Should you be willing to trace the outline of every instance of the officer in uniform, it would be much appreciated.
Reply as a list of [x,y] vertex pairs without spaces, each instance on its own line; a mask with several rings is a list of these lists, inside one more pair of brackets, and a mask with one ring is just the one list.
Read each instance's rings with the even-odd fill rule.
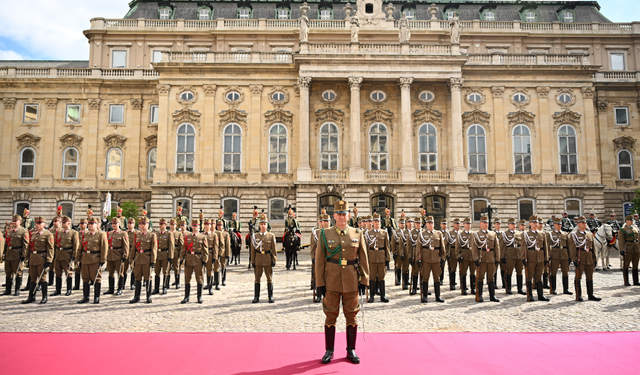
[[476,293],[476,302],[483,302],[483,284],[485,273],[487,277],[489,293],[491,302],[501,302],[495,296],[495,280],[496,270],[500,257],[500,245],[495,232],[488,230],[489,220],[487,216],[481,216],[480,221],[480,230],[473,233],[471,241],[471,249],[474,262],[478,272],[476,280],[477,284]]
[[464,229],[459,232],[456,244],[456,256],[460,265],[461,295],[467,295],[467,288],[466,281],[467,271],[470,275],[470,293],[475,295],[476,291],[475,289],[476,279],[476,266],[471,251],[473,231],[471,231],[471,219],[468,217],[463,219],[463,225]]
[[409,267],[411,260],[412,254],[411,235],[411,231],[413,228],[413,219],[410,217],[406,217],[406,228],[400,230],[400,235],[402,243],[400,246],[399,251],[400,258],[402,265],[402,290],[406,290],[409,289],[410,280],[409,277]]
[[294,231],[299,237],[301,233],[300,231],[300,227],[298,221],[294,218],[295,213],[294,209],[293,209],[290,204],[287,211],[288,212],[288,216],[286,220],[285,221],[285,230],[282,238],[284,243],[285,236],[286,236],[288,232],[290,227],[296,228],[294,230]]
[[372,221],[371,216],[368,215],[363,218],[363,221],[365,225],[365,231],[368,231],[374,228],[372,226]]
[[150,281],[151,267],[155,267],[158,250],[158,241],[156,233],[149,231],[149,219],[145,216],[141,216],[138,222],[139,231],[136,235],[135,250],[131,252],[130,260],[135,263],[134,269],[135,277],[135,296],[129,303],[138,303],[140,299],[143,278],[147,282],[146,291],[146,303],[152,303],[151,294],[152,290]]
[[358,211],[357,206],[356,208],[357,203],[354,203],[354,206],[352,210],[353,211],[353,215],[349,220],[348,225],[354,228],[359,228],[359,222]]
[[544,296],[542,278],[543,271],[549,260],[547,237],[544,232],[538,230],[538,216],[534,215],[529,218],[530,226],[530,230],[523,232],[523,244],[526,248],[525,266],[528,272],[527,288],[529,293],[528,300],[533,302],[533,290],[534,280],[538,297],[538,301],[550,301]]
[[460,228],[460,220],[457,218],[453,218],[453,229],[449,230],[444,233],[444,239],[446,251],[446,255],[448,266],[449,274],[450,290],[455,290],[456,280],[456,275],[458,260],[458,258],[455,251],[456,247],[457,239]]
[[550,275],[549,279],[550,283],[550,294],[557,294],[556,290],[557,284],[557,273],[559,267],[562,272],[563,294],[573,295],[569,290],[568,274],[569,270],[569,250],[567,242],[568,234],[562,231],[562,222],[558,219],[554,219],[554,229],[548,233],[549,237],[550,256],[551,260],[550,265]]
[[402,252],[401,248],[404,247],[404,243],[402,239],[402,233],[405,228],[406,217],[403,211],[399,220],[398,221],[398,229],[394,230],[392,238],[390,240],[391,246],[391,250],[393,255],[394,265],[395,285],[397,286],[401,285],[402,266],[401,253]]
[[547,220],[547,226],[548,224],[549,228],[553,228],[554,222],[555,218],[556,220],[556,215],[554,214],[552,214],[550,219]]
[[[87,232],[87,226],[88,218],[81,218],[78,225],[78,233],[80,245],[80,251],[83,245],[85,235]],[[81,276],[81,272],[79,259],[76,259],[74,266],[74,285],[73,290],[79,290],[80,288]],[[75,255],[77,252],[73,254],[75,258]]]
[[627,215],[625,219],[626,223],[621,229],[620,248],[621,255],[623,259],[623,269],[624,285],[629,287],[629,265],[632,264],[632,269],[633,285],[635,286],[640,285],[638,270],[638,265],[640,258],[640,250],[639,246],[640,232],[637,227],[634,227],[633,218],[631,215]]
[[[107,239],[109,246],[109,250],[107,260],[107,270],[109,273],[109,289],[103,294],[108,295],[112,294],[121,295],[124,287],[124,281],[122,269],[123,263],[129,256],[129,248],[130,246],[128,233],[124,231],[120,230],[121,220],[117,216],[111,219],[112,231],[107,232]],[[117,293],[115,290],[115,274],[118,273],[118,288]]]
[[340,200],[334,204],[334,218],[336,226],[321,230],[319,236],[320,243],[316,251],[316,271],[319,295],[324,296],[323,303],[323,310],[326,316],[324,328],[326,352],[322,359],[323,364],[329,363],[333,357],[335,337],[335,325],[339,313],[340,303],[342,299],[343,312],[346,320],[347,358],[353,363],[360,363],[359,359],[355,352],[357,336],[357,321],[356,316],[360,309],[360,305],[358,301],[358,292],[362,295],[369,284],[368,256],[363,234],[360,229],[352,228],[347,225],[349,213],[348,202]]
[[381,221],[381,228],[387,232],[390,238],[392,235],[392,231],[396,229],[397,229],[397,224],[395,220],[390,216],[391,212],[387,205],[385,208],[385,216]]
[[410,263],[412,267],[411,274],[411,284],[410,295],[414,295],[417,294],[418,286],[418,281],[420,266],[417,262],[417,248],[418,240],[421,230],[421,218],[415,218],[413,222],[414,228],[410,232],[408,237],[410,250],[408,252],[410,255]]
[[[249,232],[245,240],[245,245],[248,250],[250,249],[250,238],[252,234],[258,231],[258,225],[259,227],[258,218],[258,207],[254,206],[253,210],[252,219],[249,220],[248,224]],[[250,261],[251,255],[250,251],[248,251],[249,255],[248,265],[248,269],[251,269],[251,265]]]
[[602,224],[599,219],[596,218],[594,212],[591,212],[589,216],[591,216],[587,220],[587,224],[590,232],[593,234],[597,231]]
[[208,250],[207,262],[206,262],[205,266],[207,273],[207,284],[206,289],[208,289],[209,295],[213,295],[213,269],[214,259],[218,259],[218,251],[219,253],[218,244],[218,237],[214,229],[212,228],[213,220],[205,217],[204,226],[204,234],[207,238]]
[[116,211],[116,217],[119,222],[119,228],[120,230],[124,230],[125,227],[126,229],[127,223],[127,219],[122,216],[123,212],[123,211],[119,203],[118,203]]
[[573,221],[569,218],[567,212],[563,212],[562,215],[561,227],[563,232],[570,232],[574,229],[575,225]]
[[[152,221],[149,219],[148,212],[147,210],[143,208],[142,211],[142,217],[146,218],[146,222],[148,225],[148,231],[152,232],[154,231],[153,228]],[[139,227],[140,229],[140,226]]]
[[[512,295],[512,274],[515,268],[516,272],[517,286],[517,294],[526,295],[522,288],[523,286],[523,278],[522,273],[523,269],[524,249],[521,245],[522,237],[522,232],[516,231],[516,219],[512,217],[508,219],[508,227],[509,229],[501,233],[502,234],[501,253],[502,261],[506,262],[506,295]],[[522,220],[522,224],[524,225],[524,220]]]
[[[312,289],[315,289],[317,284],[316,281],[315,269],[315,265],[316,247],[318,246],[319,240],[318,236],[321,229],[329,228],[330,224],[330,219],[329,215],[327,215],[325,210],[323,209],[324,214],[320,214],[318,222],[318,227],[313,228],[310,240],[310,254],[312,262],[312,276],[311,285]],[[317,303],[321,302],[321,298],[319,294],[316,293],[316,296],[314,302]]]
[[[230,236],[236,236],[240,243],[240,249],[241,249],[242,238],[240,233],[241,229],[241,222],[237,220],[237,215],[234,211],[232,214],[232,219],[228,223],[228,229]],[[231,257],[230,264],[233,262],[235,266],[240,263],[239,254],[233,254],[239,250],[233,249]]]
[[267,231],[267,226],[268,222],[266,214],[262,212],[259,218],[259,232],[254,234],[251,238],[251,264],[254,269],[255,278],[254,293],[254,298],[252,303],[259,303],[261,277],[264,271],[267,280],[268,298],[268,303],[273,303],[273,291],[272,274],[277,260],[275,235]]
[[570,251],[570,255],[576,270],[575,284],[576,292],[576,301],[583,302],[581,284],[582,273],[586,274],[586,279],[588,299],[594,301],[598,301],[602,300],[593,294],[593,272],[595,267],[593,235],[586,230],[587,227],[585,218],[581,216],[577,220],[578,230],[569,234],[569,238],[568,243]]
[[436,302],[445,302],[440,296],[440,285],[439,280],[441,269],[441,265],[444,261],[446,254],[444,237],[440,231],[434,231],[434,219],[432,215],[425,218],[426,225],[426,229],[418,232],[418,236],[416,252],[416,258],[421,277],[422,296],[421,300],[422,304],[427,302],[428,288],[429,279],[431,273],[433,276]]
[[[494,231],[496,235],[497,240],[500,247],[500,260],[497,267],[496,272],[499,267],[501,278],[502,286],[506,291],[506,260],[505,245],[503,233],[501,229],[501,220],[498,218],[494,218]],[[494,278],[496,286],[497,284],[497,272]]]
[[35,230],[35,224],[34,220],[29,217],[30,216],[30,212],[26,207],[23,211],[23,216],[22,221],[24,224],[24,228],[28,230],[28,231],[32,231]]
[[[154,268],[155,276],[155,288],[152,294],[160,294],[165,295],[169,288],[170,268],[172,263],[175,250],[175,240],[171,231],[167,230],[167,223],[166,219],[162,218],[159,221],[159,229],[156,233],[158,244],[156,263]],[[161,275],[162,277],[162,290],[161,292],[159,286]]]
[[[224,218],[224,212],[222,204],[219,208],[218,216],[218,221],[221,221],[222,223],[222,230],[227,230],[227,222]],[[218,230],[220,230],[219,228]]]
[[387,269],[391,256],[389,236],[386,230],[381,229],[380,215],[374,212],[372,217],[373,229],[364,233],[364,237],[368,251],[368,255],[370,275],[370,281],[369,285],[370,293],[368,302],[373,303],[375,294],[379,294],[381,302],[387,303],[390,300],[386,298],[385,279]]
[[61,294],[62,284],[62,273],[65,272],[66,276],[66,285],[67,287],[66,296],[71,296],[73,276],[72,264],[75,260],[75,256],[80,246],[79,233],[71,228],[71,219],[67,216],[62,216],[62,229],[58,231],[54,242],[57,254],[55,256],[54,266],[56,277],[56,291],[50,296],[56,296]]
[[48,299],[47,287],[48,287],[46,271],[52,263],[54,258],[54,238],[50,231],[45,229],[46,221],[43,217],[36,217],[35,221],[36,227],[31,237],[28,251],[23,252],[23,257],[29,256],[29,273],[32,283],[29,292],[29,298],[21,303],[26,304],[35,302],[36,286],[37,282],[41,286],[42,294],[41,304],[47,303]]
[[443,258],[443,262],[441,262],[440,278],[439,283],[441,287],[443,285],[444,275],[444,270],[446,262],[448,255],[447,243],[445,239],[446,238],[446,234],[448,230],[448,226],[447,225],[448,223],[446,218],[445,218],[441,220],[440,225],[440,234],[441,232],[443,238],[444,244],[445,257]]
[[25,255],[29,249],[30,237],[29,231],[21,226],[22,216],[15,214],[12,219],[12,227],[7,234],[5,241],[6,245],[0,256],[5,261],[6,289],[3,295],[10,295],[13,281],[15,275],[15,296],[19,296],[22,284],[23,272],[23,262],[26,256]]
[[132,217],[127,220],[128,225],[126,234],[127,233],[129,244],[129,250],[128,257],[124,260],[123,265],[123,272],[124,276],[123,281],[123,287],[126,286],[127,273],[130,265],[131,269],[130,290],[134,290],[135,286],[135,274],[133,260],[132,256],[134,255],[135,250],[135,246],[139,232],[135,227],[135,218]]
[[183,304],[189,302],[190,291],[191,287],[190,283],[192,274],[195,273],[197,285],[197,303],[203,303],[202,297],[203,279],[203,269],[208,260],[209,254],[207,236],[199,232],[200,224],[199,219],[192,219],[192,232],[184,235],[184,244],[180,256],[181,262],[185,261],[185,296],[181,303]]
[[[57,212],[57,216],[53,218],[51,226],[49,230],[54,237],[54,260],[51,264],[55,264],[57,253],[58,246],[59,242],[57,236],[57,232],[61,229],[62,207],[58,206]],[[51,286],[53,285],[54,277],[54,267],[50,267],[48,271],[48,285]]]
[[622,226],[622,224],[616,219],[616,215],[615,212],[612,212],[610,216],[610,221],[609,219],[608,224],[612,226],[612,230],[617,233]]
[[218,259],[215,260],[214,269],[214,279],[215,289],[219,291],[219,275],[222,274],[221,281],[222,286],[226,286],[227,258],[231,255],[230,244],[230,237],[228,232],[224,228],[224,223],[223,219],[218,219],[216,223],[217,230],[216,232],[218,239]]
[[82,245],[79,249],[76,258],[81,266],[81,272],[83,284],[83,299],[77,302],[81,304],[89,302],[90,284],[95,282],[94,287],[94,304],[99,304],[101,281],[102,266],[106,263],[108,257],[109,247],[106,233],[98,230],[98,226],[100,222],[97,218],[91,217],[88,221],[88,231],[85,233]]
[[[174,272],[174,276],[175,280],[171,285],[175,285],[177,290],[179,288],[180,272],[181,265],[180,264],[180,254],[184,241],[183,232],[176,229],[176,219],[172,218],[169,223],[170,227],[170,231],[173,235],[174,241],[174,249],[172,265],[172,269]],[[170,274],[167,277],[167,284],[169,284],[170,278]],[[185,224],[186,227],[186,221]]]
[[[182,222],[188,223],[188,219],[187,217],[183,215],[183,209],[182,204],[183,203],[179,202],[176,208],[176,212],[175,223],[178,227],[182,226]],[[179,258],[179,253],[178,256],[174,257],[174,260]]]
[[640,217],[638,213],[634,213],[633,218],[633,224],[635,227],[640,229]]
[[421,215],[419,219],[420,227],[421,228],[426,228],[426,211],[423,206],[422,204],[420,207],[421,211]]

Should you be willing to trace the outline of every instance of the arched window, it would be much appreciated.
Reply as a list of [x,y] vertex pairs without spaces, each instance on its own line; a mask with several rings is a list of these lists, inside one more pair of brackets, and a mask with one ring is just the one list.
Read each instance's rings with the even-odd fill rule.
[[437,131],[434,125],[430,124],[422,124],[419,129],[419,160],[420,170],[425,171],[433,171],[437,170]]
[[154,174],[156,168],[157,152],[157,148],[153,148],[149,151],[148,155],[147,168],[147,179],[153,180]]
[[469,173],[474,174],[487,174],[486,157],[486,134],[484,128],[479,125],[470,125],[468,132],[468,147],[469,169]]
[[558,135],[559,146],[560,164],[560,170],[562,174],[578,174],[577,151],[576,130],[570,125],[564,125],[559,128]]
[[370,170],[374,171],[377,170],[388,170],[388,134],[387,127],[381,123],[374,123],[370,128],[369,134],[370,136]]
[[278,173],[282,174],[287,172],[287,130],[285,126],[281,124],[274,124],[269,131],[269,173],[278,174]]
[[106,179],[122,179],[122,151],[118,148],[113,148],[108,151],[107,156],[107,174]]
[[446,218],[446,202],[444,197],[434,195],[423,197],[423,207],[426,212],[426,216],[434,216],[434,224],[441,223],[442,219]]
[[33,179],[35,175],[35,171],[36,153],[34,149],[30,147],[26,147],[21,151],[20,156],[20,163],[19,167],[20,175],[20,179]]
[[514,168],[515,174],[532,174],[531,157],[531,134],[529,128],[524,125],[517,125],[513,131],[513,142],[514,164]]
[[477,222],[479,222],[483,214],[487,213],[487,208],[489,205],[489,200],[485,198],[476,198],[472,199],[472,211],[473,209],[472,216],[472,221]]
[[58,206],[62,207],[62,215],[64,216],[68,216],[69,218],[73,220],[74,206],[74,202],[70,201],[61,201],[57,203],[57,207]]
[[177,148],[176,173],[194,173],[195,155],[195,128],[190,124],[183,124],[178,128],[177,137]]
[[285,198],[270,198],[269,203],[269,211],[268,213],[270,221],[280,221],[284,222],[285,218],[285,214],[286,200]]
[[385,208],[388,207],[390,211],[390,217],[394,218],[394,201],[393,197],[385,195],[377,195],[372,198],[372,214],[375,210],[381,217],[385,217]]
[[518,201],[518,220],[526,220],[528,221],[535,211],[535,200],[530,198],[520,198]]
[[[179,204],[182,208],[182,216],[183,216],[190,220],[192,211],[191,204],[191,198],[181,197],[174,199],[173,212],[173,217],[177,216],[177,208]],[[191,223],[187,223],[187,227],[189,227]],[[180,223],[177,224],[180,225]]]
[[[30,202],[28,201],[18,201],[14,202],[14,210],[13,214],[17,214],[18,215],[23,216],[24,211],[25,209],[30,210]],[[24,225],[24,222],[21,224]]]
[[63,164],[62,179],[77,179],[78,174],[79,154],[77,148],[71,147],[64,150],[63,155]]
[[572,219],[581,215],[582,211],[582,202],[580,199],[574,198],[569,198],[565,200],[565,207],[564,209],[567,213],[569,218]]
[[634,175],[633,170],[633,161],[632,154],[628,150],[624,149],[618,152],[617,160],[618,162],[619,180],[629,180],[633,179]]
[[333,215],[334,211],[334,203],[342,199],[340,196],[332,195],[326,195],[319,198],[319,203],[318,212],[322,212],[323,207],[331,218],[331,222],[334,223]]
[[242,138],[242,134],[240,126],[237,124],[233,123],[226,126],[224,130],[224,138],[223,169],[225,173],[239,173],[241,170]]
[[338,168],[339,147],[338,142],[338,127],[332,123],[324,123],[320,130],[320,158],[321,170],[337,170]]
[[234,197],[229,197],[221,199],[221,204],[223,207],[224,214],[223,217],[226,220],[231,220],[234,212],[237,214],[237,219],[240,220],[239,205],[239,199]]

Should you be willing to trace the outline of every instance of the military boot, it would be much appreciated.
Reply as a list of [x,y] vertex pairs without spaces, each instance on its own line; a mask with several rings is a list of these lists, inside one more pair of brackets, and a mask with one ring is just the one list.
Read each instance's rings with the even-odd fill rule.
[[533,297],[533,285],[532,281],[528,280],[527,279],[526,286],[527,284],[528,301],[531,302],[535,301],[535,299]]
[[42,298],[40,302],[40,304],[44,304],[47,303],[48,299],[48,285],[50,285],[46,282],[41,282],[42,287],[41,288],[42,294]]
[[26,288],[19,289],[22,291],[29,291],[31,288],[32,281],[30,276],[28,276],[27,283],[25,287]]
[[582,294],[581,284],[581,280],[580,279],[576,279],[574,283],[575,284],[576,296],[576,301],[581,302],[583,301]]
[[227,268],[224,268],[222,271],[222,277],[221,284],[222,286],[226,286],[226,278]]
[[450,290],[456,290],[455,285],[456,285],[455,280],[455,272],[449,272],[449,278],[450,286]]
[[378,282],[379,291],[380,297],[380,301],[386,303],[390,302],[388,301],[390,300],[386,298],[385,281],[386,280],[383,280]]
[[259,302],[260,290],[260,283],[255,283],[254,288],[254,298],[252,302],[253,303],[257,303]]
[[466,275],[464,275],[460,274],[460,278],[461,286],[460,291],[461,289],[461,295],[467,295],[466,277]]
[[435,301],[440,303],[444,303],[445,302],[441,297],[441,287],[437,282],[434,286],[435,294]]
[[395,269],[395,286],[399,286],[401,283],[401,270],[399,269]]
[[160,276],[156,275],[154,279],[154,283],[155,285],[153,290],[152,295],[156,295],[160,293],[159,289],[160,287]]
[[199,283],[198,285],[197,283],[197,302],[200,304],[204,303],[203,302],[202,296],[203,284]]
[[550,299],[544,296],[543,293],[543,284],[540,280],[540,282],[537,282],[536,285],[538,301],[542,301],[546,302],[550,301]]
[[324,325],[325,345],[325,353],[321,361],[324,365],[330,363],[333,358],[334,351],[335,335],[335,326],[330,326]]
[[639,275],[639,270],[637,269],[633,269],[632,271],[633,281],[633,285],[636,286],[640,286]]
[[66,279],[66,285],[67,289],[65,295],[65,296],[69,296],[72,294],[73,278],[70,276],[69,275]]
[[523,277],[522,275],[518,275],[516,276],[517,282],[517,293],[521,295],[527,295],[527,293],[522,289],[523,287]]
[[474,295],[476,294],[476,277],[475,275],[471,275],[470,278],[470,293]]
[[593,294],[594,292],[593,284],[593,280],[587,280],[586,283],[587,284],[588,300],[593,301],[601,301],[601,298],[597,297]]
[[627,268],[622,270],[623,272],[623,276],[624,284],[622,285],[626,286],[630,286],[631,284],[629,282],[629,269]]
[[571,295],[574,293],[569,291],[569,277],[567,276],[562,276],[563,290],[563,294]]
[[132,270],[131,274],[130,289],[131,290],[135,290],[136,286],[135,274]]
[[175,275],[176,282],[175,283],[175,289],[179,289],[180,287],[180,275],[181,277],[180,273],[179,273]]
[[148,280],[146,288],[146,303],[152,303],[152,297],[151,299],[152,293],[152,289],[151,280]]
[[75,281],[74,285],[73,290],[79,290],[80,288],[80,281],[81,277],[80,270],[79,268],[78,270],[74,275],[74,281]]
[[272,283],[268,283],[267,285],[268,293],[268,302],[270,303],[274,303],[273,294],[273,285]]
[[409,274],[407,273],[403,273],[402,276],[403,281],[402,282],[402,290],[408,290],[409,288]]
[[418,277],[417,275],[413,276],[412,274],[412,282],[411,286],[410,295],[414,295],[417,294],[417,289]]
[[208,276],[208,283],[207,287],[209,295],[213,295],[213,289],[214,277],[212,276]]
[[219,272],[214,272],[214,278],[213,285],[215,286],[215,290],[220,290],[219,287]]
[[508,295],[511,295],[512,293],[511,289],[512,285],[512,275],[505,275],[506,289],[505,293]]
[[20,295],[20,291],[22,282],[22,277],[18,277],[17,275],[15,283],[15,287],[14,296],[18,296]]
[[29,304],[35,302],[35,299],[36,287],[35,283],[29,283],[31,284],[30,286],[28,298],[26,300],[22,301],[22,304]]
[[549,289],[549,273],[545,272],[544,274],[543,272],[543,289]]
[[189,284],[185,284],[185,296],[183,300],[182,299],[181,304],[185,304],[185,303],[189,302],[189,300],[191,285]]
[[100,300],[100,294],[101,286],[101,282],[96,282],[94,285],[94,304],[99,304]]
[[105,293],[104,291],[104,295],[110,295],[114,294],[115,282],[115,277],[109,277],[108,280],[108,289]]
[[56,277],[55,280],[55,290],[53,294],[50,296],[57,296],[63,294],[61,293],[62,285],[62,277]]
[[166,295],[169,288],[170,278],[170,273],[169,275],[163,276],[162,289],[161,295]]
[[124,288],[124,286],[126,281],[126,277],[127,276],[123,277],[122,276],[118,278],[118,287],[116,293],[114,294],[118,296],[122,295],[122,291]]
[[[428,293],[427,295],[428,287],[428,282],[422,282],[422,294],[421,303],[427,303],[428,301]],[[438,280],[434,280],[434,286],[439,284]]]
[[483,281],[479,281],[477,282],[476,297],[476,302],[483,302]]
[[493,282],[488,282],[488,286],[490,297],[490,301],[495,302],[500,302],[500,300],[499,299],[495,297],[495,290],[496,288],[495,281]]
[[53,286],[54,280],[55,274],[54,276],[54,271],[53,267],[51,267],[48,272],[48,286]]
[[355,351],[355,346],[357,338],[357,326],[348,325],[346,330],[347,342],[347,357],[351,362],[355,364],[359,364],[360,360]]
[[550,274],[549,278],[550,290],[550,294],[557,294],[556,289],[557,285],[556,280],[557,282],[557,276],[551,276]]
[[134,297],[130,302],[131,304],[140,302],[140,298],[142,286],[142,281],[137,281],[136,279],[135,284],[135,290]]
[[1,295],[11,295],[12,293],[12,289],[13,281],[11,276],[6,276],[6,281],[5,288],[6,286],[5,292]]
[[80,304],[84,304],[89,302],[89,299],[90,287],[89,283],[84,283],[83,281],[83,299],[82,299],[76,303]]
[[377,283],[376,281],[370,281],[369,292],[369,298],[367,302],[370,303],[374,303],[375,289]]

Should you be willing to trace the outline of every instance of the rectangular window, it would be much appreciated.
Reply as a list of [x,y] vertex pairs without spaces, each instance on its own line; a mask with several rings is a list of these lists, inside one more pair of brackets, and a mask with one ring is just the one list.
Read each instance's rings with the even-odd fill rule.
[[618,126],[625,126],[630,124],[629,121],[629,111],[628,107],[616,107],[614,108],[615,112],[615,125]]
[[162,9],[160,9],[160,19],[169,19],[170,17],[170,9],[166,8]]
[[127,51],[125,50],[113,50],[112,53],[112,68],[124,68],[126,67],[127,59]]
[[153,50],[152,55],[152,63],[154,63],[161,62],[162,58],[162,51],[160,50]]
[[[24,217],[23,215],[25,209],[30,210],[30,203],[28,202],[16,202],[15,205],[15,209],[14,214],[20,215]],[[24,220],[22,224],[24,225]]]
[[487,210],[488,203],[486,200],[482,199],[478,199],[473,201],[473,221],[480,221],[481,215],[486,214]]
[[320,11],[320,19],[323,20],[330,20],[331,18],[331,10],[325,9],[321,10]]
[[527,11],[529,12],[526,12],[526,22],[535,22],[536,20],[536,16],[535,12],[531,11]]
[[409,20],[414,20],[415,18],[415,11],[413,10],[406,10],[404,13],[404,14],[408,21]]
[[568,11],[564,13],[564,22],[571,23],[574,21],[573,12]]
[[529,220],[529,218],[533,215],[534,211],[534,204],[533,200],[528,199],[524,199],[519,201],[518,205],[519,215],[519,220]]
[[572,219],[575,217],[580,216],[580,215],[582,211],[581,206],[581,201],[576,199],[568,199],[566,200],[565,201],[565,210],[567,213],[569,218]]
[[210,16],[209,18],[210,10],[208,9],[200,9],[199,12],[199,20],[209,20]]
[[286,9],[278,9],[278,19],[289,19],[289,11]]
[[124,123],[124,105],[110,105],[110,108],[109,123],[116,124],[120,124]]
[[625,66],[624,55],[623,53],[612,53],[610,54],[611,66],[611,70],[621,71],[625,70]]
[[269,203],[269,221],[285,221],[285,209],[286,203],[285,199],[279,198],[272,198]]
[[76,104],[68,104],[66,108],[66,117],[65,122],[68,123],[80,123],[80,116],[81,116],[80,112],[81,106]]
[[239,9],[238,13],[239,15],[239,19],[249,19],[250,17],[250,10],[245,8],[243,9]]
[[448,11],[447,14],[447,19],[452,19],[454,17],[454,13],[456,12],[452,11]]
[[151,106],[150,107],[150,123],[152,124],[156,124],[158,123],[159,115],[159,106],[157,105],[153,105]]
[[59,201],[58,206],[62,207],[62,215],[71,218],[73,221],[73,214],[74,204],[71,202],[60,202]]
[[495,12],[491,11],[487,11],[485,14],[485,20],[488,21],[495,21]]
[[223,218],[226,220],[231,220],[232,218],[232,214],[235,213],[233,212],[238,213],[239,201],[238,199],[232,198],[225,198],[227,199],[223,199],[222,204],[224,212]]
[[37,104],[25,104],[24,107],[24,115],[23,122],[26,123],[36,123],[38,120],[38,113],[39,105]]

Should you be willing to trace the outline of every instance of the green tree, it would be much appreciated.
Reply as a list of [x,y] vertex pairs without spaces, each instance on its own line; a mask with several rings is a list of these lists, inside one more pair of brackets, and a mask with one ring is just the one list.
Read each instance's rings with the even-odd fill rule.
[[[137,219],[140,214],[139,208],[135,201],[128,201],[120,203],[122,210],[122,216],[126,218],[134,217],[136,220],[136,225],[138,220]],[[112,209],[109,218],[110,219],[117,216],[117,212],[116,209]]]
[[633,211],[635,213],[640,213],[640,188],[635,190],[635,197],[630,201],[632,202],[634,206]]

